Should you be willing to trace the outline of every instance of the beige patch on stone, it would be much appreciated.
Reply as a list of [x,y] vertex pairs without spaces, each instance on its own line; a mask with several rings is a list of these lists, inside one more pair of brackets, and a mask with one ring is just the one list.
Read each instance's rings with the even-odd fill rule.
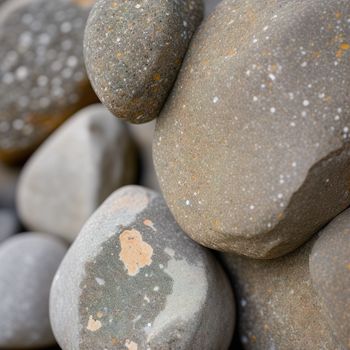
[[93,5],[94,4],[96,0],[72,0],[72,2],[82,7],[88,7]]
[[90,314],[88,323],[87,328],[87,329],[92,332],[96,332],[97,331],[102,327],[102,323],[98,320],[94,320],[92,316]]
[[144,242],[141,233],[135,229],[130,230],[126,230],[121,234],[119,238],[121,247],[121,251],[119,255],[120,260],[124,263],[124,265],[127,270],[128,275],[133,276],[137,275],[141,268],[146,266],[150,266],[152,262],[153,249],[148,243]]
[[144,225],[150,228],[154,231],[156,232],[157,230],[154,225],[154,224],[151,220],[147,219],[143,221]]
[[138,350],[138,344],[134,342],[129,340],[128,338],[125,343],[125,347],[126,346],[128,350]]

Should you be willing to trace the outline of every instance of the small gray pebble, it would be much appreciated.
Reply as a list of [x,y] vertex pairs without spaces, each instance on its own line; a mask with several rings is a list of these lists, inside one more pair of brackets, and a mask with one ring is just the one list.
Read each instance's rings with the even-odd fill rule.
[[15,236],[5,241],[0,247],[0,293],[1,297],[0,308],[0,348],[31,348],[48,346],[56,343],[51,330],[49,319],[49,293],[52,280],[60,262],[66,252],[66,247],[57,239],[48,235],[32,233],[28,233]]

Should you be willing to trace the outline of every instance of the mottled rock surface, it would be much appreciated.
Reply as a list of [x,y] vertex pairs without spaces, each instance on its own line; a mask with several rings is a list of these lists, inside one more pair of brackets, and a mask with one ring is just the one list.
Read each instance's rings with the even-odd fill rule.
[[10,162],[14,162],[28,155],[42,140],[68,117],[81,108],[97,100],[89,83],[84,65],[83,54],[83,34],[85,25],[93,0],[12,0],[5,3],[0,12],[0,144],[0,158]]
[[295,249],[350,204],[349,185],[350,177],[349,154],[350,120],[349,84],[350,62],[350,29],[348,21],[350,14],[350,2],[346,0],[325,1],[321,0],[276,1],[272,0],[224,0],[203,23],[193,39],[174,89],[157,123],[154,141],[154,159],[162,192],[179,225],[195,240],[214,249],[237,253],[257,258],[275,258]]
[[63,237],[69,241],[73,241],[88,218],[109,194],[119,187],[132,182],[135,178],[136,168],[135,149],[125,125],[114,117],[103,105],[94,105],[84,109],[70,119],[47,140],[28,161],[21,175],[17,197],[17,205],[20,216],[25,225],[32,230],[52,233]]
[[49,321],[49,306],[48,308],[50,286],[57,268],[66,251],[66,247],[58,240],[47,235],[30,233],[18,235],[9,239],[0,246],[0,293],[1,297],[0,310],[1,315],[0,322],[0,348],[27,348],[44,347],[55,344]]
[[350,310],[350,210],[347,210],[335,219],[321,232],[321,236],[317,241],[313,247],[310,259],[310,271],[314,289],[323,308],[324,317],[328,320],[334,333],[342,343],[345,349],[350,349],[350,324],[349,320]]
[[138,186],[129,186],[121,189],[110,196],[88,221],[66,256],[56,275],[51,291],[50,302],[50,316],[55,336],[63,349],[82,349],[87,350],[108,348],[119,349],[227,349],[232,335],[235,314],[231,289],[221,268],[208,251],[193,242],[182,232],[169,212],[163,199],[156,193]]
[[92,84],[101,101],[118,117],[137,124],[149,121],[157,117],[173,85],[192,36],[203,15],[203,6],[201,0],[149,0],[131,1],[98,0],[92,10],[87,25],[84,43],[86,66]]
[[20,224],[17,217],[15,212],[11,210],[7,209],[0,208],[0,243],[16,233],[17,233],[20,227]]
[[[226,266],[231,275],[234,285],[238,303],[239,325],[240,338],[245,350],[277,349],[281,350],[302,349],[345,350],[349,348],[344,346],[337,340],[322,311],[320,299],[312,284],[309,267],[309,257],[315,239],[294,252],[279,259],[267,260],[257,260],[226,253],[223,257]],[[332,275],[328,275],[328,279],[332,279]]]

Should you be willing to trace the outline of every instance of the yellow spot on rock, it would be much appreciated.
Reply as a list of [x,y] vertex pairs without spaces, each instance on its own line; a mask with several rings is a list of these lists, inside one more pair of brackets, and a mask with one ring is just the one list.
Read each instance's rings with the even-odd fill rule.
[[152,262],[153,249],[150,245],[143,241],[141,233],[135,229],[130,230],[126,230],[121,234],[119,238],[121,247],[121,251],[119,255],[120,260],[124,263],[124,265],[127,270],[128,275],[133,276],[137,275],[140,269],[146,266],[150,266]]
[[350,264],[349,262],[346,266],[346,267],[350,272]]
[[138,344],[134,342],[127,339],[125,343],[125,347],[126,346],[128,350],[138,350]]
[[102,323],[98,320],[94,320],[92,316],[90,314],[88,323],[87,328],[87,329],[92,332],[96,332],[98,330],[102,327]]
[[151,220],[147,219],[145,220],[143,221],[145,222],[143,222],[145,226],[149,227],[156,232],[157,231],[155,227],[153,222]]
[[96,0],[73,0],[73,4],[74,3],[78,5],[83,7],[87,7],[92,5],[94,4]]
[[160,81],[161,79],[161,75],[159,73],[155,73],[153,76],[153,79],[156,81]]
[[344,50],[349,50],[350,49],[350,45],[347,43],[342,43],[340,46],[341,49]]
[[120,60],[123,58],[123,53],[121,52],[116,52],[116,58]]

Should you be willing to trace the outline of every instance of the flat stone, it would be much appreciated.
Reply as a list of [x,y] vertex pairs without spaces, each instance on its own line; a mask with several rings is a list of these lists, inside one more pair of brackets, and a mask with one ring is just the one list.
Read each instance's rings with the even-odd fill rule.
[[17,233],[20,228],[20,224],[16,214],[14,211],[7,209],[0,208],[0,243],[16,233]]
[[4,242],[0,247],[0,289],[1,297],[0,310],[1,314],[0,323],[0,348],[26,348],[45,347],[56,344],[50,326],[48,305],[50,286],[57,268],[66,251],[66,247],[57,239],[43,234],[28,233],[15,236]]
[[50,318],[56,338],[63,350],[74,349],[82,349],[87,350],[108,348],[133,350],[138,349],[228,349],[232,335],[235,316],[232,290],[223,271],[208,251],[189,239],[178,226],[169,211],[163,199],[155,192],[136,186],[127,186],[111,195],[93,215],[86,224],[63,261],[57,273],[51,290],[50,303]]
[[[336,339],[335,334],[323,312],[320,298],[314,288],[309,268],[309,258],[315,239],[292,253],[281,258],[270,260],[261,260],[251,259],[233,254],[222,254],[227,270],[230,274],[235,287],[238,309],[240,338],[245,350],[276,349],[280,350],[305,349],[345,350],[344,346]],[[346,286],[349,290],[349,282]]]
[[328,321],[334,333],[346,349],[350,349],[350,325],[349,321],[350,309],[350,209],[346,211],[333,220],[323,231],[313,247],[310,259],[310,272],[315,292],[322,306],[324,316]]
[[92,10],[87,24],[84,43],[86,66],[93,86],[101,101],[118,117],[137,124],[149,121],[157,117],[173,85],[192,36],[203,16],[203,6],[201,0],[141,0],[137,2],[129,0],[120,2],[113,0],[98,0]]
[[349,148],[350,132],[350,86],[348,77],[350,72],[350,29],[348,21],[350,14],[350,2],[346,0],[261,1],[225,0],[220,3],[212,15],[205,20],[194,37],[174,88],[157,122],[154,143],[154,160],[161,188],[169,207],[182,229],[198,242],[212,248],[258,258],[275,258],[296,249],[333,218],[349,206],[350,156]]
[[2,6],[0,16],[0,129],[0,158],[8,162],[16,162],[27,156],[58,126],[67,118],[83,107],[97,100],[88,80],[83,59],[83,34],[85,25],[93,0],[58,0],[54,1],[38,0],[12,0],[7,2]]
[[137,167],[134,146],[125,124],[118,120],[102,105],[95,105],[83,109],[69,120],[51,136],[34,154],[27,163],[21,175],[18,188],[17,203],[20,217],[25,225],[32,230],[43,232],[47,232],[61,236],[70,242],[74,240],[86,220],[111,192],[120,187],[133,181],[135,177]]

